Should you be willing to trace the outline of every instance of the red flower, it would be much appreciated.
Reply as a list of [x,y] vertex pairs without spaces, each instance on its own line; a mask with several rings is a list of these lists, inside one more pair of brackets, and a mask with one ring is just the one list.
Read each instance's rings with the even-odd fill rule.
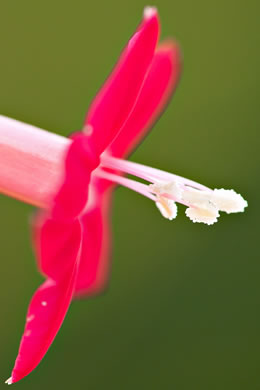
[[[124,160],[144,137],[165,106],[180,76],[180,53],[176,44],[168,41],[158,46],[159,22],[156,9],[149,7],[144,10],[143,21],[127,45],[111,75],[94,100],[87,114],[83,131],[75,134],[68,140],[0,116],[0,185],[2,192],[43,208],[36,219],[33,233],[39,268],[47,279],[34,294],[28,310],[27,320],[19,351],[9,384],[19,381],[37,366],[49,348],[61,325],[73,297],[97,293],[106,287],[109,271],[109,253],[110,239],[108,218],[112,192],[116,184],[121,184],[142,194],[155,202],[163,216],[171,220],[177,216],[176,201],[187,206],[186,215],[194,222],[201,222],[210,225],[216,222],[220,211],[230,212],[242,212],[248,203],[232,190],[211,189],[195,182],[169,173]],[[149,185],[127,178],[123,174],[130,174],[148,181]]]
[[72,136],[72,140],[66,155],[63,181],[58,192],[52,199],[47,210],[38,215],[34,231],[34,236],[39,269],[48,278],[33,295],[28,311],[27,320],[19,351],[11,377],[6,383],[10,384],[19,381],[37,366],[49,348],[63,321],[73,296],[96,293],[103,289],[106,284],[109,267],[108,263],[109,241],[108,213],[111,200],[111,191],[115,185],[98,174],[101,158],[105,160],[108,156],[123,157],[127,156],[146,134],[151,125],[162,111],[179,78],[180,62],[178,46],[170,41],[158,46],[159,22],[156,8],[146,8],[142,22],[122,53],[118,63],[110,76],[94,100],[87,114],[83,131]]

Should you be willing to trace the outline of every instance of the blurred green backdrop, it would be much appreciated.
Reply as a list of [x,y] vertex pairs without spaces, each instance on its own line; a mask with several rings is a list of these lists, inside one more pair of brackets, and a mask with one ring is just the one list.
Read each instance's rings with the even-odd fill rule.
[[[181,44],[184,57],[183,77],[173,101],[148,138],[132,156],[133,160],[172,171],[214,187],[234,188],[246,197],[250,206],[245,214],[222,216],[217,224],[211,227],[191,223],[184,215],[184,208],[180,208],[178,219],[171,223],[163,219],[151,202],[125,189],[116,191],[113,215],[114,248],[112,276],[109,291],[104,295],[94,299],[74,302],[58,336],[43,362],[31,375],[16,386],[22,389],[69,389],[73,388],[127,390],[165,389],[188,390],[249,390],[259,389],[260,264],[258,255],[259,197],[259,78],[259,0],[184,1],[156,0],[162,23],[162,37],[175,36]],[[81,127],[86,108],[114,64],[120,51],[136,27],[146,3],[135,0],[126,3],[118,0],[104,2],[79,0],[69,1],[2,0],[0,4],[1,21],[0,26],[1,55],[0,66],[0,113],[64,135]],[[37,273],[31,248],[28,219],[34,208],[1,195],[0,211],[1,263],[0,290],[1,319],[0,328],[0,377],[3,382],[10,374],[24,325],[24,317],[31,294],[42,279]]]

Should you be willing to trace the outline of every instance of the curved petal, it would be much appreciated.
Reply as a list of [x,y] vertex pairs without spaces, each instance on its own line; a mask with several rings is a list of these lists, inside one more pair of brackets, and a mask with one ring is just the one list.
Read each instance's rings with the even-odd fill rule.
[[118,63],[92,103],[86,117],[85,122],[86,130],[90,131],[89,135],[93,142],[97,147],[99,153],[103,152],[114,138],[127,118],[131,111],[142,86],[144,78],[151,63],[157,43],[159,32],[159,22],[157,13],[155,10],[150,15],[146,15],[141,24],[122,53]]
[[148,131],[154,122],[162,112],[176,87],[180,76],[181,66],[181,57],[179,48],[177,44],[171,41],[167,41],[159,46],[155,54],[150,68],[133,111],[112,143],[109,148],[109,153],[116,157],[124,157],[130,153],[141,141],[147,134]]
[[75,290],[75,296],[90,295],[99,293],[104,290],[107,284],[110,272],[110,253],[111,249],[110,238],[109,213],[111,206],[111,199],[112,191],[102,191],[97,192],[97,189],[101,183],[95,182],[95,188],[92,183],[92,188],[94,200],[86,212],[81,219],[83,231],[82,251],[81,252],[78,275]]
[[[20,380],[31,372],[40,362],[46,353],[53,341],[62,323],[70,304],[75,286],[78,268],[78,262],[81,244],[81,230],[80,223],[78,220],[77,225],[78,234],[75,237],[75,230],[71,237],[67,237],[66,244],[63,249],[59,254],[60,257],[59,262],[63,260],[66,265],[67,256],[70,256],[69,262],[70,266],[68,266],[62,277],[55,281],[51,279],[47,279],[39,288],[35,293],[30,304],[27,315],[27,321],[20,345],[18,354],[12,374],[9,382],[13,383]],[[74,261],[70,261],[72,257]]]
[[81,236],[81,227],[78,219],[67,222],[63,222],[52,219],[49,217],[44,215],[37,218],[34,228],[34,235],[36,255],[38,262],[40,271],[46,276],[56,281],[61,280],[68,271],[74,266],[79,244],[79,240]]

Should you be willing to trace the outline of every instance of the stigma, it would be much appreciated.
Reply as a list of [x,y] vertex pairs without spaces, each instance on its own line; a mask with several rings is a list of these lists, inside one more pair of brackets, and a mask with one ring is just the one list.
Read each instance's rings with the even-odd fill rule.
[[[177,216],[177,203],[186,206],[185,214],[193,223],[203,223],[208,225],[212,225],[217,222],[221,211],[228,214],[232,213],[243,212],[248,205],[246,200],[242,196],[231,189],[212,189],[188,179],[163,171],[136,163],[115,158],[108,156],[103,156],[101,160],[101,166],[96,173],[98,176],[129,188],[141,194],[154,201],[158,209],[163,217],[169,220],[174,220]],[[129,174],[137,178],[145,180],[147,184],[125,177],[125,174]],[[102,167],[117,171],[115,173],[104,171]]]

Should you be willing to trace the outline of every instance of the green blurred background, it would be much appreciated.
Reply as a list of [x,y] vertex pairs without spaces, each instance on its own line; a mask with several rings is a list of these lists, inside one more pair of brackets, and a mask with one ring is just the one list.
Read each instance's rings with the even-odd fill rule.
[[[184,59],[183,76],[173,101],[150,135],[131,158],[136,161],[171,171],[214,187],[234,188],[245,196],[250,205],[245,214],[222,215],[218,223],[211,227],[191,223],[184,215],[184,208],[180,207],[178,218],[173,223],[163,219],[151,202],[125,189],[116,191],[112,222],[114,237],[113,267],[110,288],[103,296],[73,303],[64,324],[47,356],[33,373],[16,386],[22,389],[69,389],[73,388],[127,390],[165,389],[188,390],[260,390],[259,375],[260,326],[259,249],[259,151],[259,59],[259,1],[225,0],[214,1],[204,0],[189,1],[156,0],[162,23],[162,37],[175,36],[182,46]],[[1,52],[0,69],[0,113],[64,135],[81,127],[86,108],[114,64],[120,51],[136,27],[146,3],[139,0],[127,2],[112,0],[106,2],[77,0],[71,1],[0,0],[0,22]],[[34,208],[1,195],[0,211],[1,263],[0,303],[1,311],[0,336],[0,376],[2,382],[10,375],[24,324],[24,317],[31,294],[42,280],[37,273],[31,247],[28,220]]]

